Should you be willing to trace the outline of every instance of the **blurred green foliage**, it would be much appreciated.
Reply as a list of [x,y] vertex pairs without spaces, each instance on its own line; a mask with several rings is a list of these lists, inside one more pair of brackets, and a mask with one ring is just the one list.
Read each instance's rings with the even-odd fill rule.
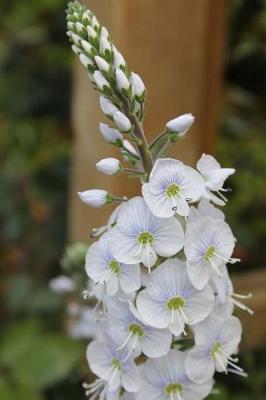
[[229,10],[227,55],[225,69],[225,94],[220,137],[218,144],[218,157],[223,165],[236,167],[236,173],[231,179],[233,193],[230,197],[230,206],[226,210],[229,220],[238,239],[241,255],[247,265],[253,268],[265,266],[265,256],[261,249],[266,240],[266,225],[264,217],[266,213],[266,187],[265,183],[266,171],[266,81],[265,75],[266,65],[266,0],[231,0],[231,6]]
[[[2,0],[0,4],[1,21],[0,28],[0,169],[0,325],[0,400],[67,400],[84,398],[81,382],[83,376],[87,371],[83,344],[68,338],[64,332],[66,298],[51,292],[48,288],[48,280],[59,272],[59,262],[65,245],[66,235],[66,204],[71,144],[69,115],[71,95],[71,63],[72,57],[65,35],[65,0]],[[266,122],[265,106],[266,100],[266,0],[230,0],[228,20],[228,44],[225,71],[226,90],[223,103],[221,131],[218,147],[218,157],[223,165],[236,167],[237,173],[231,180],[233,192],[230,196],[230,205],[227,209],[228,217],[239,240],[239,250],[248,265],[262,266],[264,261],[260,250],[266,236],[266,225],[262,217],[266,210],[266,144],[265,140]],[[265,400],[266,352],[245,355],[241,363],[251,373],[248,381],[237,377],[218,377],[218,387],[221,393],[210,396],[210,400],[248,400],[252,395],[255,400]],[[69,248],[62,262],[64,272],[78,274],[84,255],[84,245],[78,244]]]

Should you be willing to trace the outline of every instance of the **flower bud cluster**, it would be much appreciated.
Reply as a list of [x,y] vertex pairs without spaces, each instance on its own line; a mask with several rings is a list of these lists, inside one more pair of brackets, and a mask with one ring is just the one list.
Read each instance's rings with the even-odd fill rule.
[[[67,34],[72,45],[72,49],[88,72],[90,79],[97,90],[101,92],[104,97],[101,101],[101,106],[107,117],[114,120],[119,130],[126,133],[132,129],[132,124],[129,117],[125,115],[125,107],[133,113],[136,111],[137,115],[141,119],[143,115],[143,104],[145,100],[146,90],[142,80],[136,73],[131,72],[124,58],[114,45],[106,28],[101,25],[93,13],[74,1],[69,3],[67,13]],[[108,99],[111,106],[108,105]],[[114,116],[117,111],[118,113]]]

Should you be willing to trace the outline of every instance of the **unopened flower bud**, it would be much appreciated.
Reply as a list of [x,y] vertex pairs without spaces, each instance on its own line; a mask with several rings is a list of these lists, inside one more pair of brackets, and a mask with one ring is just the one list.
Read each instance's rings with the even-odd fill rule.
[[94,14],[91,20],[91,24],[95,30],[96,27],[97,28],[99,28],[99,23],[95,15]]
[[119,68],[116,68],[115,72],[117,85],[118,90],[121,92],[124,90],[126,91],[129,89],[130,85],[130,83],[127,77],[123,71]]
[[89,190],[82,192],[78,192],[78,194],[82,202],[95,208],[99,208],[104,206],[105,205],[109,202],[110,202],[109,196],[110,196],[107,191],[98,189],[91,189],[93,190]]
[[82,25],[79,21],[77,22],[76,23],[76,28],[78,32],[82,32],[85,28],[83,24]]
[[106,124],[102,123],[100,123],[100,131],[105,140],[109,143],[119,145],[121,142],[122,144],[123,137],[120,132],[116,129],[110,127]]
[[131,130],[132,126],[130,121],[122,112],[118,111],[116,111],[113,115],[114,121],[116,125],[121,132],[128,132]]
[[75,45],[72,45],[72,49],[73,51],[76,55],[80,55],[81,51],[79,47]]
[[100,71],[95,71],[92,76],[93,80],[99,89],[103,91],[105,87],[110,89],[110,87],[109,83]]
[[180,137],[184,136],[188,130],[192,125],[195,119],[193,115],[189,113],[190,114],[185,114],[178,117],[170,121],[166,124],[166,128],[169,133],[176,133]]
[[89,42],[85,40],[81,40],[81,45],[84,50],[88,53],[90,53],[92,48],[92,47]]
[[108,72],[110,68],[110,67],[107,61],[103,59],[103,58],[99,56],[95,56],[95,61],[99,69],[103,71]]
[[114,158],[105,158],[107,159],[103,159],[96,164],[96,166],[97,170],[107,175],[114,175],[118,173],[121,168],[120,166],[120,162],[118,159]]
[[116,68],[120,68],[120,66],[126,66],[126,63],[124,58],[121,53],[117,50],[115,46],[113,46],[114,58],[114,65]]
[[119,110],[118,109],[109,99],[104,96],[100,96],[100,106],[103,112],[106,116],[108,116],[112,117],[115,112]]
[[126,139],[124,140],[123,141],[123,145],[124,149],[125,149],[130,153],[135,154],[133,155],[138,156],[138,154],[134,146]]
[[110,43],[108,39],[103,35],[101,35],[100,40],[100,50],[101,54],[105,54],[106,52],[110,52],[112,51]]
[[73,41],[75,45],[79,46],[82,39],[79,35],[75,34],[77,33],[70,32],[70,35],[69,35]]
[[133,72],[131,75],[131,80],[133,92],[133,95],[136,96],[137,100],[141,101],[140,102],[144,101],[145,91],[145,87],[143,82],[139,75]]
[[97,33],[96,32],[91,26],[87,26],[87,29],[88,37],[94,39],[97,37]]
[[107,30],[104,26],[102,26],[101,31],[101,37],[105,37],[107,40],[109,36],[109,34]]
[[84,66],[86,69],[88,66],[89,65],[93,65],[93,63],[85,54],[81,54],[80,53],[79,58],[81,62]]

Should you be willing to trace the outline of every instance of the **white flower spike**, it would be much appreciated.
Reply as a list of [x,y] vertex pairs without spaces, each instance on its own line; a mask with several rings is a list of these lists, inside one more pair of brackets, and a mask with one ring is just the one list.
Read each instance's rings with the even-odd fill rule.
[[214,305],[214,296],[210,287],[206,285],[203,290],[199,291],[192,285],[188,277],[185,263],[176,259],[169,259],[164,262],[152,273],[150,282],[146,288],[140,292],[137,298],[137,308],[142,318],[152,326],[160,329],[168,327],[171,333],[177,336],[181,334],[186,334],[185,329],[185,325],[193,325],[205,319],[210,313]]
[[111,247],[115,257],[120,261],[126,263],[137,263],[142,262],[150,270],[155,264],[157,260],[157,255],[164,257],[169,257],[174,255],[182,249],[184,241],[184,235],[183,230],[179,222],[174,218],[162,219],[153,215],[141,197],[135,197],[126,203],[119,214],[116,226],[112,229]]
[[[203,177],[205,181],[206,187],[206,192],[204,196],[212,200],[215,204],[223,206],[227,202],[227,198],[220,192],[227,191],[227,189],[223,189],[224,182],[229,176],[235,173],[235,169],[231,168],[221,168],[221,165],[217,162],[213,156],[205,154],[203,154],[197,163],[197,168]],[[213,193],[215,191],[217,195]]]
[[[142,187],[142,195],[129,200],[125,197],[117,197],[104,190],[94,189],[79,193],[81,200],[94,207],[101,207],[116,201],[121,202],[104,225],[93,229],[90,236],[100,239],[90,246],[86,258],[86,271],[89,277],[88,288],[83,292],[84,300],[94,298],[95,304],[91,311],[84,306],[84,314],[71,332],[77,337],[98,337],[89,346],[87,354],[91,369],[97,376],[95,382],[84,385],[85,393],[90,400],[202,400],[207,398],[214,384],[213,376],[215,371],[227,373],[231,371],[242,376],[246,375],[232,355],[237,352],[242,330],[239,320],[233,316],[235,305],[249,313],[254,313],[241,300],[250,297],[234,293],[226,263],[232,264],[239,260],[232,257],[236,239],[226,222],[224,213],[214,205],[226,204],[224,182],[235,170],[231,168],[222,168],[213,156],[204,154],[197,163],[197,170],[185,165],[180,161],[165,157],[169,148],[187,134],[194,121],[193,114],[184,114],[166,123],[164,130],[149,143],[145,135],[143,120],[146,114],[146,88],[140,76],[134,73],[114,44],[106,28],[100,24],[92,12],[75,0],[69,2],[67,12],[67,34],[74,53],[79,57],[93,86],[100,94],[100,106],[105,116],[113,123],[114,127],[101,123],[100,132],[105,140],[118,148],[124,163],[110,155],[96,163],[97,170],[109,176],[124,172],[130,177],[139,179]],[[59,290],[69,290],[69,282],[62,280],[59,284]],[[89,334],[86,327],[87,322],[96,331]],[[192,340],[183,340],[188,330]],[[72,308],[71,319],[77,317]]]
[[139,264],[135,263],[127,264],[121,263],[114,257],[110,247],[111,232],[107,232],[97,242],[90,246],[86,256],[85,268],[88,275],[95,283],[105,284],[108,296],[112,296],[117,293],[119,288],[126,293],[134,292],[140,288],[140,269]]
[[168,218],[175,215],[176,213],[182,216],[188,216],[190,211],[189,204],[198,200],[201,196],[204,190],[204,182],[199,173],[192,168],[183,164],[181,161],[167,158],[157,160],[150,175],[149,182],[142,186],[142,194],[148,206],[155,215],[162,218]]
[[225,319],[218,316],[211,315],[206,321],[202,322],[194,327],[195,338],[196,346],[189,351],[185,364],[186,373],[193,382],[200,383],[208,382],[213,376],[215,371],[227,373],[232,372],[243,376],[247,376],[242,369],[236,363],[238,360],[232,357],[232,354],[236,354],[238,350],[238,346],[241,339],[242,330],[240,322],[236,317],[230,316]]

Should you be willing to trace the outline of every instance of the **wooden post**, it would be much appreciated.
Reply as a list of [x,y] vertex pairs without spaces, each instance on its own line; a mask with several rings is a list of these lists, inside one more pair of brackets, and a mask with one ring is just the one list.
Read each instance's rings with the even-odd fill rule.
[[[148,138],[161,131],[168,120],[186,112],[192,112],[196,117],[196,122],[184,141],[173,150],[172,155],[190,164],[194,164],[201,153],[213,151],[217,121],[216,117],[220,82],[224,27],[224,0],[151,0],[87,0],[88,5],[107,26],[117,46],[135,71],[142,76],[148,90],[149,102],[145,127]],[[116,151],[104,143],[98,131],[98,122],[104,120],[99,110],[98,97],[91,89],[84,69],[77,65],[75,72],[73,107],[73,128],[75,133],[72,182],[70,190],[71,194],[69,226],[69,235],[71,240],[86,240],[91,228],[104,223],[111,208],[94,210],[80,203],[76,195],[76,191],[91,188],[106,188],[117,194],[131,195],[139,191],[139,183],[120,177],[107,178],[95,171],[95,164],[100,158],[117,155]]]

